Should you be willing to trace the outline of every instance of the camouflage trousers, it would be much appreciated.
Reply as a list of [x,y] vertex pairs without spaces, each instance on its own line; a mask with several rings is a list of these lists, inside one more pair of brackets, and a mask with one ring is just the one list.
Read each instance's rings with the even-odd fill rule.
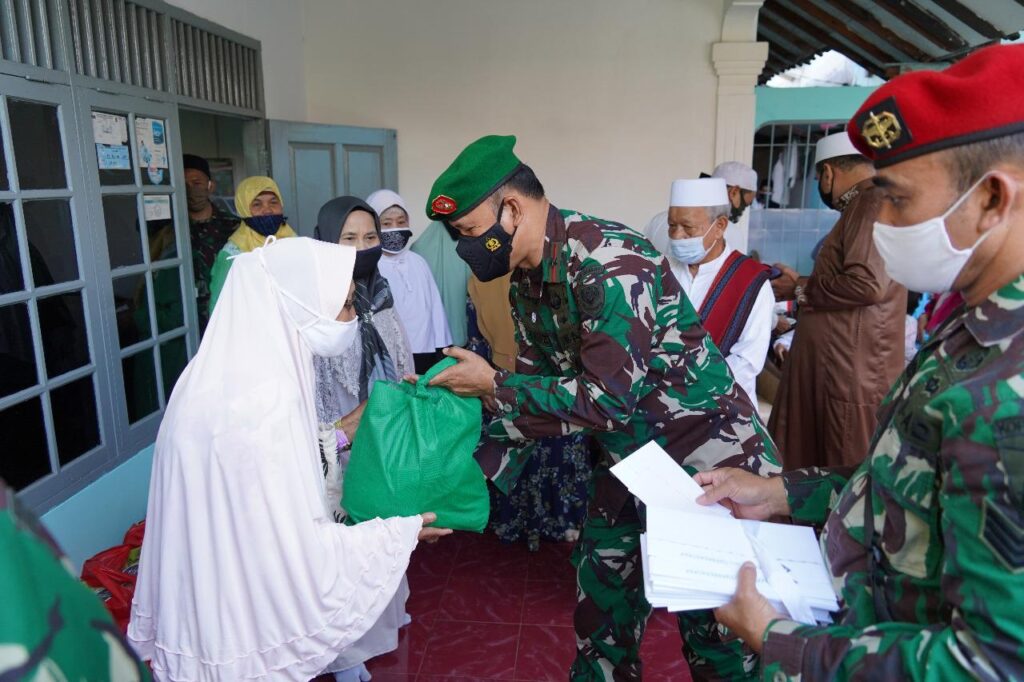
[[[571,682],[633,682],[642,680],[640,645],[651,607],[644,594],[639,538],[643,525],[631,500],[613,524],[597,514],[591,514],[585,523],[573,554],[573,563],[577,570],[578,603],[574,614],[577,654],[570,671]],[[711,610],[679,613],[678,618],[685,656],[694,680],[740,680],[756,678],[757,656],[715,621]]]

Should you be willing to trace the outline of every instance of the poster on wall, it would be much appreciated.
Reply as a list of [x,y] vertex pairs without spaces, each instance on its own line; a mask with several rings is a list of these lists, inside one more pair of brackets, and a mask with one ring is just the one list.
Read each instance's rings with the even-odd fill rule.
[[143,199],[144,207],[144,217],[147,222],[158,220],[166,220],[171,218],[171,208],[170,197],[167,195],[145,195]]
[[128,144],[128,121],[127,116],[95,111],[91,115],[98,166],[100,170],[130,170],[130,152]]
[[157,185],[168,184],[169,180],[167,143],[166,139],[165,122],[161,119],[136,116],[135,121],[135,131],[138,157],[137,164],[139,168],[144,169],[143,180],[144,184],[152,184]]

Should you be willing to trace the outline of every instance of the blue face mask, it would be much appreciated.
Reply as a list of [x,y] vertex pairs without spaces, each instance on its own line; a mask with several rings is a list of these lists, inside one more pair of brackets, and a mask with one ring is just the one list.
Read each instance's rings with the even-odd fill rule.
[[285,215],[274,215],[267,215],[253,216],[242,219],[253,230],[265,237],[275,235],[278,230],[287,219]]
[[670,239],[671,251],[674,258],[680,262],[687,265],[691,265],[699,263],[707,256],[709,249],[704,247],[703,241],[705,236],[710,232],[714,223],[713,221],[704,234],[697,237],[678,239]]

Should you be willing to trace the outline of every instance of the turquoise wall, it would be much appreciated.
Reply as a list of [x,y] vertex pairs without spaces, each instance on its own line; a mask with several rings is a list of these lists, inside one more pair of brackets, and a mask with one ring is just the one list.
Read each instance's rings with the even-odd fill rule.
[[42,516],[42,521],[78,569],[83,561],[103,549],[119,543],[130,524],[145,518],[153,453],[153,446],[149,446],[81,491]]
[[763,86],[755,88],[756,98],[755,131],[765,124],[776,122],[844,121],[849,119],[861,104],[876,87],[832,87],[776,88]]

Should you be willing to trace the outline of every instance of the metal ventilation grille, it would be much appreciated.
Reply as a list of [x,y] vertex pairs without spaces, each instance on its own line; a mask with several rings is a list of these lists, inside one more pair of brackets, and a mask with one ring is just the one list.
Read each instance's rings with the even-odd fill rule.
[[125,0],[68,0],[69,15],[76,70],[79,74],[146,88],[164,91],[168,89],[166,48],[162,13]]
[[60,48],[60,40],[59,15],[55,4],[58,0],[0,0],[0,56],[6,60],[51,69],[65,69]]
[[260,86],[260,56],[257,50],[176,19],[172,19],[171,24],[177,58],[178,91],[181,95],[211,102],[258,111],[261,105]]

